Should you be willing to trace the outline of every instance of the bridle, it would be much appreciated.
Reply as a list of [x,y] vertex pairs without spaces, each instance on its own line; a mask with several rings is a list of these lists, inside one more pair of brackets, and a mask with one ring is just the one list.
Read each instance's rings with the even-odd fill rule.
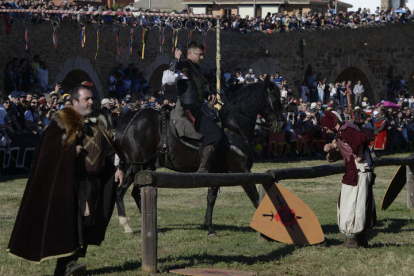
[[271,124],[270,128],[266,128],[268,129],[272,132],[281,132],[283,129],[283,127],[286,123],[284,117],[279,115],[277,111],[275,110],[271,97],[272,93],[274,97],[277,98],[277,95],[275,90],[271,90],[267,87],[268,100],[270,104],[273,114],[277,115],[276,116],[276,119],[272,121],[269,122],[270,126]]
[[[276,119],[269,122],[270,123],[263,124],[259,123],[254,120],[252,120],[242,113],[237,110],[236,111],[236,112],[247,120],[259,127],[267,130],[273,132],[280,132],[283,130],[283,126],[286,124],[285,120],[283,116],[279,116],[277,112],[275,110],[274,106],[272,102],[271,95],[274,94],[273,96],[277,99],[277,95],[275,91],[268,88],[266,88],[267,90],[267,100],[269,101],[273,114],[276,114]],[[266,126],[270,124],[270,127]]]

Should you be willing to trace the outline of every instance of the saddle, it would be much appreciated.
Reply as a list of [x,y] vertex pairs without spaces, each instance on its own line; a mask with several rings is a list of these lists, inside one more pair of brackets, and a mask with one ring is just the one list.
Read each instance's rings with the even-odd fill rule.
[[175,107],[171,110],[170,115],[169,126],[171,134],[179,139],[183,143],[187,146],[193,149],[196,148],[198,149],[201,142],[203,138],[203,135],[195,130],[194,125],[185,117],[184,112],[180,99],[177,100]]

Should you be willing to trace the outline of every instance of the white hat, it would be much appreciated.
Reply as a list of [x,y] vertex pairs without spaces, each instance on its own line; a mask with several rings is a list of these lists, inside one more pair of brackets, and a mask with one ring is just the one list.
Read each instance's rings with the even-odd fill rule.
[[249,69],[249,73],[253,73],[253,69]]
[[374,116],[378,114],[380,112],[376,110],[373,112]]
[[101,105],[104,105],[108,103],[112,104],[113,102],[108,99],[109,98],[104,98],[103,100],[102,98]]
[[316,101],[315,103],[314,101],[312,104],[311,102],[310,109],[315,109],[317,105]]

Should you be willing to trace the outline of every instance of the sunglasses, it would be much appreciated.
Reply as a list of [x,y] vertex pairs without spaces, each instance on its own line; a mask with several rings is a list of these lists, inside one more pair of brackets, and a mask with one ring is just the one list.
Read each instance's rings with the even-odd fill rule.
[[37,106],[38,102],[33,102],[30,104],[36,104]]

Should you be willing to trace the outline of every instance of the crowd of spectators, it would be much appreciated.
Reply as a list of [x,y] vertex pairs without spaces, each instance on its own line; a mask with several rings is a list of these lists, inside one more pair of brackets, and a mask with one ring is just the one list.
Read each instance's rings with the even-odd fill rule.
[[[318,78],[311,70],[307,73],[299,90],[295,89],[279,71],[271,75],[260,73],[256,76],[253,69],[249,69],[244,77],[239,69],[225,71],[223,77],[225,97],[231,98],[233,93],[252,82],[262,82],[267,77],[277,85],[281,92],[281,98],[284,108],[284,115],[287,121],[286,134],[269,133],[258,128],[256,142],[257,153],[260,158],[304,155],[321,157],[323,153],[323,146],[329,138],[322,130],[320,126],[320,119],[325,110],[337,111],[344,121],[349,120],[356,124],[362,129],[373,132],[379,137],[371,145],[372,150],[379,156],[383,151],[389,153],[407,151],[413,151],[414,125],[413,117],[414,105],[414,96],[410,96],[407,82],[400,76],[389,78],[387,85],[387,98],[377,103],[367,97],[363,83],[360,79],[354,83],[345,80],[338,82],[328,83],[326,78]],[[351,105],[348,105],[348,96],[351,100]]]
[[[337,111],[343,119],[353,121],[361,128],[379,133],[385,130],[388,134],[383,147],[372,146],[378,155],[381,149],[390,152],[412,150],[414,131],[413,111],[414,107],[414,96],[410,96],[407,82],[400,76],[388,78],[387,86],[387,101],[383,103],[375,103],[367,97],[363,81],[359,80],[354,83],[347,81],[328,83],[326,78],[317,78],[313,70],[308,70],[301,87],[295,87],[279,71],[272,74],[258,73],[251,69],[244,71],[236,70],[226,70],[222,76],[223,90],[223,97],[229,99],[242,87],[255,82],[263,82],[267,77],[279,87],[287,124],[286,134],[271,134],[257,128],[255,142],[260,158],[304,155],[321,156],[324,142],[329,139],[321,129],[319,124],[320,118],[325,110]],[[0,109],[0,147],[10,147],[10,137],[23,134],[32,135],[38,139],[56,111],[71,104],[68,88],[62,88],[60,84],[48,85],[47,69],[40,56],[36,55],[32,61],[14,58],[6,65],[6,92],[1,100]],[[159,109],[163,107],[173,108],[174,102],[167,99],[166,86],[151,88],[142,72],[131,63],[124,67],[121,63],[114,69],[108,80],[108,93],[109,97],[95,101],[97,108],[102,108],[112,119],[113,126],[116,127],[118,119],[133,111],[148,108]],[[214,85],[216,71],[212,70],[204,76]],[[347,101],[347,92],[352,100],[352,112]],[[380,121],[387,122],[382,126],[374,123]],[[391,107],[389,103],[394,103]]]
[[[364,26],[381,23],[387,23],[400,21],[404,23],[409,19],[413,18],[412,11],[405,5],[396,11],[392,8],[385,10],[380,10],[379,6],[375,11],[360,8],[356,11],[345,12],[341,11],[337,12],[327,2],[328,8],[326,13],[309,12],[305,13],[298,12],[270,13],[256,17],[248,15],[244,17],[235,14],[229,15],[223,15],[220,20],[220,28],[224,30],[231,30],[238,31],[244,34],[254,31],[279,32],[287,32],[297,30],[302,31],[306,31],[310,29],[329,29],[341,27],[357,28],[360,26]],[[118,16],[114,17],[110,16],[103,16],[102,18],[95,16],[85,16],[70,14],[32,13],[28,16],[33,22],[38,23],[56,16],[63,20],[83,21],[95,23],[99,21],[110,23],[118,23],[122,25],[128,25],[135,28],[139,25],[149,27],[157,26],[164,27],[168,26],[176,28],[185,27],[200,30],[214,29],[218,26],[216,20],[208,19],[182,19],[171,16],[142,16],[139,18],[130,15]],[[51,1],[46,2],[38,1],[0,0],[0,8],[5,9],[61,10],[76,11],[108,11],[112,10],[130,12],[163,12],[160,10],[144,10],[133,5],[133,3],[125,6],[119,5],[115,5],[111,8],[105,5],[101,5],[92,3],[81,5],[71,2],[64,1],[59,4],[55,4]],[[181,14],[192,14],[192,8],[180,11]],[[9,17],[24,17],[24,14],[14,13]]]
[[[282,140],[283,148],[274,147],[279,143],[272,143],[272,136],[257,129],[257,148],[261,156],[318,155],[323,153],[319,142],[327,140],[319,125],[319,119],[325,110],[335,110],[346,120],[352,120],[362,128],[378,132],[376,121],[386,122],[380,131],[387,130],[386,145],[383,149],[390,151],[412,150],[411,140],[414,133],[414,122],[412,117],[414,105],[414,96],[409,95],[408,83],[400,76],[390,77],[387,82],[387,101],[396,103],[392,108],[387,108],[385,104],[378,103],[374,105],[365,93],[364,83],[360,79],[355,83],[347,81],[328,83],[326,78],[317,78],[312,70],[308,70],[301,86],[295,87],[277,71],[273,74],[259,73],[251,69],[244,72],[238,69],[224,71],[222,78],[224,97],[229,98],[241,88],[255,82],[263,82],[267,76],[279,87],[287,121],[287,131]],[[54,112],[71,104],[68,87],[62,87],[58,84],[49,84],[47,66],[37,54],[32,60],[25,58],[14,58],[5,64],[5,92],[2,96],[0,107],[0,147],[10,147],[12,136],[26,133],[39,138],[44,129],[49,123]],[[247,17],[243,18],[237,15],[225,16],[221,17],[220,28],[243,32],[277,30],[281,31],[304,30],[311,28],[331,28],[345,26],[355,28],[361,25],[398,21],[403,21],[412,17],[411,11],[405,7],[401,7],[406,13],[397,13],[392,9],[387,11],[360,9],[356,12],[334,14],[331,8],[326,14],[267,14],[264,19]],[[126,66],[119,64],[112,72],[108,81],[108,97],[101,100],[100,105],[112,118],[114,128],[120,117],[138,109],[170,107],[175,105],[166,98],[165,87],[150,87],[146,78],[132,62]],[[0,8],[17,8],[86,10],[93,11],[108,8],[103,6],[96,7],[90,4],[83,6],[64,2],[57,6],[53,2],[0,0]],[[173,24],[173,17],[142,17],[138,24]],[[215,28],[215,21],[207,22],[200,19],[192,22],[200,28]],[[52,14],[42,14],[37,17],[31,17],[31,21],[50,20]],[[216,78],[214,70],[204,76],[213,84]],[[139,11],[132,4],[117,10]],[[347,91],[351,94],[353,110],[348,109]],[[129,17],[117,17],[116,22],[128,24]],[[60,15],[61,19],[76,20],[80,18],[67,15]],[[107,16],[104,21],[112,21],[112,17]],[[181,13],[192,13],[190,9]],[[182,26],[188,26],[185,21]],[[376,151],[381,150],[373,146]],[[93,21],[93,17],[88,18]]]

